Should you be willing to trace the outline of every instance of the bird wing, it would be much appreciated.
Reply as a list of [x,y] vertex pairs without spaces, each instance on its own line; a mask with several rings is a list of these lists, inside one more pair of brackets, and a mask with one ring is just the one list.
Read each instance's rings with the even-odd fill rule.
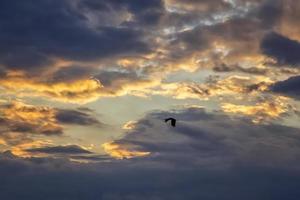
[[175,126],[176,124],[176,120],[172,120],[171,123],[172,126]]

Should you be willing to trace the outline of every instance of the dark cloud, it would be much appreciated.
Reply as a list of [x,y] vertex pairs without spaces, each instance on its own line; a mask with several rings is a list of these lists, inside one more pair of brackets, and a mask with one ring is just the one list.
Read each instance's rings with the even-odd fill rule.
[[242,67],[238,65],[232,66],[230,66],[225,64],[221,64],[216,66],[212,69],[216,72],[240,72],[249,74],[262,75],[266,75],[268,72],[268,70],[264,68],[251,67],[247,68]]
[[272,29],[280,20],[282,16],[283,12],[282,4],[282,0],[264,0],[266,1],[262,2],[258,8],[254,13],[257,17],[257,18],[261,20],[262,24],[265,28],[269,28]]
[[70,124],[85,125],[92,125],[101,124],[96,118],[82,111],[76,110],[58,109],[55,117],[59,123]]
[[71,155],[70,158],[75,160],[93,162],[109,162],[111,161],[111,157],[106,155]]
[[[136,128],[128,132],[123,139],[114,142],[129,149],[148,150],[153,154],[147,157],[119,160],[110,159],[104,156],[99,156],[93,161],[99,161],[100,163],[81,164],[69,161],[65,158],[57,159],[49,158],[33,158],[21,159],[8,152],[0,154],[0,172],[2,183],[0,187],[0,198],[13,200],[22,198],[35,200],[40,198],[49,199],[95,199],[112,200],[143,199],[150,200],[154,199],[175,200],[187,199],[192,200],[204,199],[211,200],[251,199],[263,200],[267,198],[273,200],[279,200],[283,199],[296,200],[300,198],[299,185],[300,181],[299,166],[299,129],[273,124],[266,125],[252,124],[249,120],[241,118],[233,118],[220,113],[207,113],[204,109],[191,108],[169,112],[158,111],[147,115],[137,123]],[[165,116],[172,116],[178,119],[178,124],[174,129],[163,122]],[[73,155],[72,159],[84,160],[86,156],[81,155]]]
[[88,151],[77,145],[68,145],[66,146],[56,146],[42,147],[38,148],[26,149],[25,151],[32,153],[38,153],[55,154],[90,154],[93,152]]
[[126,1],[125,1],[128,7],[129,11],[135,15],[135,19],[140,23],[148,25],[154,25],[158,23],[160,19],[163,15],[165,11],[164,5],[164,1],[162,0],[155,0],[151,1],[143,0],[128,0]]
[[291,39],[277,33],[273,32],[273,33],[268,34],[263,40],[261,44],[261,48],[264,54],[265,54],[275,59],[276,59],[279,64],[285,64],[294,66],[298,66],[300,62],[300,55],[299,57],[300,51],[300,44],[298,41],[294,40]]
[[127,70],[122,69],[118,68],[120,69],[108,70],[102,70],[100,71],[95,75],[92,78],[100,82],[103,86],[101,90],[102,93],[107,96],[112,95],[120,95],[134,93],[134,91],[139,91],[143,94],[143,90],[140,88],[150,87],[154,85],[156,85],[155,79],[151,79],[143,74],[139,73],[134,70],[126,69]]
[[[132,70],[112,71],[107,71],[103,70],[98,74],[93,77],[97,79],[105,86],[103,87],[112,87],[112,86],[120,84],[120,82],[124,84],[125,83],[135,82],[141,80],[142,78],[141,76],[140,78],[136,72]],[[123,85],[118,85],[121,86]]]
[[66,67],[59,69],[52,74],[51,77],[49,77],[47,81],[56,83],[57,82],[72,82],[78,80],[80,80],[89,79],[92,75],[94,71],[93,68],[92,68],[88,66],[70,66]]
[[100,12],[115,11],[119,11],[123,9],[124,9],[133,15],[133,17],[132,21],[124,21],[123,25],[124,24],[134,24],[136,23],[142,26],[147,25],[156,25],[164,14],[165,12],[164,1],[160,0],[154,0],[150,1],[144,0],[126,0],[120,1],[116,0],[108,1],[99,0],[101,1],[93,0],[82,0],[79,4],[79,8],[83,7],[92,10]]
[[271,86],[270,85],[270,90],[274,92],[289,96],[294,97],[292,98],[300,99],[300,76],[293,76],[295,77],[291,77],[286,80],[277,82]]
[[[295,166],[295,160],[298,155],[297,150],[290,146],[299,146],[299,136],[300,130],[298,129],[276,124],[253,124],[250,119],[244,118],[233,118],[220,113],[206,113],[205,110],[197,108],[190,108],[179,111],[171,112],[158,112],[147,115],[144,120],[137,123],[132,131],[127,132],[124,138],[115,141],[115,143],[125,148],[145,152],[152,152],[152,156],[156,159],[161,160],[167,160],[176,166],[180,165],[182,160],[192,165],[212,165],[220,167],[230,165],[236,162],[260,166],[270,166],[273,164],[279,168],[286,168],[289,164]],[[171,116],[177,119],[176,128],[167,126],[162,120]],[[144,123],[150,121],[152,125],[150,126]],[[280,150],[276,147],[280,145]],[[259,156],[255,154],[259,152]]]
[[71,2],[66,0],[60,1],[56,0],[54,1],[44,0],[37,2],[33,1],[19,2],[18,3],[5,0],[0,2],[0,10],[1,16],[0,25],[2,32],[0,38],[1,45],[0,52],[0,56],[1,64],[10,69],[22,69],[28,71],[36,70],[49,65],[54,62],[54,58],[61,58],[69,60],[86,61],[91,61],[110,56],[125,54],[141,53],[149,51],[147,44],[143,40],[143,33],[134,29],[130,29],[125,27],[98,27],[94,29],[88,26],[88,19],[76,9],[71,6]]

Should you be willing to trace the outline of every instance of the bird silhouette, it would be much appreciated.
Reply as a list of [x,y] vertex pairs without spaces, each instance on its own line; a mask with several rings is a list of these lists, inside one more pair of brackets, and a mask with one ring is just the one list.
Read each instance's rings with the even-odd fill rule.
[[167,118],[166,117],[165,122],[167,122],[171,120],[171,124],[174,128],[176,125],[176,119],[172,118]]

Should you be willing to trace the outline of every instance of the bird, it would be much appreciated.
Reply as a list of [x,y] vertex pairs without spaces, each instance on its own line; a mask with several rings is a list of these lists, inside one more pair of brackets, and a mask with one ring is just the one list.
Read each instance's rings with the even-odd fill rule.
[[171,120],[171,124],[174,128],[176,125],[176,119],[172,118],[167,118],[166,117],[165,122],[169,122],[167,121]]

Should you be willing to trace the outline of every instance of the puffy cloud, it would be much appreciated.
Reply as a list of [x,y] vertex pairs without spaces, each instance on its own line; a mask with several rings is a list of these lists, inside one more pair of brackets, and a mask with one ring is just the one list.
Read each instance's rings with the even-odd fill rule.
[[[188,0],[183,2],[176,0],[75,0],[49,0],[18,2],[3,0],[0,4],[1,45],[0,50],[0,87],[1,96],[15,95],[19,97],[45,97],[49,99],[82,104],[104,97],[131,95],[145,96],[150,95],[169,96],[180,99],[192,98],[199,99],[217,98],[225,110],[208,112],[198,107],[187,107],[181,110],[151,112],[141,119],[124,125],[124,136],[102,145],[107,155],[93,155],[89,150],[77,145],[57,145],[44,136],[61,136],[65,125],[102,125],[87,109],[69,110],[38,106],[10,104],[0,107],[0,145],[11,149],[0,155],[0,175],[4,184],[0,184],[0,199],[102,199],[106,200],[119,199],[170,199],[174,200],[187,199],[227,200],[232,199],[285,199],[298,200],[300,196],[299,189],[299,129],[275,123],[290,111],[289,101],[279,95],[285,95],[298,99],[298,76],[283,81],[273,82],[300,73],[296,68],[285,68],[289,65],[298,65],[296,53],[299,39],[299,2],[295,0]],[[167,75],[180,70],[194,73],[183,76],[183,80],[195,80],[194,72],[203,68],[210,69],[208,73],[221,72],[230,72],[229,77],[213,78],[200,83],[207,70],[195,81],[169,82]],[[171,116],[178,120],[177,126],[173,128],[164,123],[163,119]],[[293,49],[293,53],[288,54],[281,49]],[[234,73],[247,73],[247,76],[238,76]],[[69,161],[87,161],[87,164]],[[273,102],[265,96],[274,98]]]
[[[273,75],[264,64],[267,55],[262,55],[260,51],[260,41],[267,31],[271,30],[281,16],[281,12],[274,12],[282,9],[280,1],[273,2],[267,1],[189,1],[184,4],[178,1],[111,1],[80,0],[72,3],[66,0],[59,2],[40,1],[37,5],[29,3],[27,7],[22,4],[16,4],[9,2],[2,2],[5,9],[3,23],[4,28],[11,34],[3,34],[3,41],[9,41],[9,38],[15,38],[3,54],[3,76],[0,81],[6,92],[17,93],[21,96],[35,96],[50,97],[55,100],[81,104],[93,101],[103,96],[114,96],[129,95],[145,96],[144,90],[157,86],[166,75],[180,69],[194,71],[200,68],[212,68],[217,71],[228,70],[217,66],[223,63],[227,66],[238,66],[235,71],[246,73],[265,75]],[[180,28],[173,24],[169,17],[175,15],[191,15],[190,17],[199,21],[204,15],[211,23],[196,23],[186,27]],[[18,15],[11,19],[8,14],[11,9],[17,10],[27,16],[28,19],[25,24],[32,28],[29,30],[20,25]],[[49,26],[40,30],[40,23],[37,19],[49,19]],[[70,62],[71,66],[66,67],[59,66],[58,60],[65,62]],[[10,73],[20,73],[20,69],[24,74],[20,77],[7,76]],[[52,7],[45,14],[36,11],[45,7]],[[21,35],[10,26],[22,30],[26,33]],[[259,65],[259,67],[244,67],[250,63],[253,66]],[[15,47],[17,43],[22,45],[17,51]],[[58,23],[55,16],[62,17]],[[69,24],[67,28],[61,24]],[[118,70],[110,70],[111,66]],[[17,61],[25,64],[12,63]],[[213,18],[210,13],[216,14]],[[4,23],[9,20],[13,23]],[[62,34],[49,34],[53,32]],[[152,32],[152,27],[157,33]],[[36,36],[37,40],[31,41]],[[18,51],[27,52],[22,54]]]

